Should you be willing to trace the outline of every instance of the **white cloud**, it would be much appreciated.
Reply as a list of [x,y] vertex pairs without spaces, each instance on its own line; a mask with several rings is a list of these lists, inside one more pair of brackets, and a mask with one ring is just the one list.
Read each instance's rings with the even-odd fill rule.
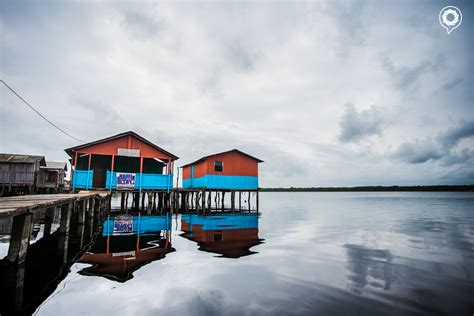
[[[315,3],[131,3],[93,2],[69,3],[3,2],[0,19],[2,34],[0,76],[53,121],[81,139],[92,140],[127,130],[134,130],[179,156],[183,164],[206,154],[237,147],[263,159],[261,184],[266,186],[383,184],[442,182],[447,174],[455,174],[453,181],[466,181],[466,172],[454,172],[447,162],[430,169],[423,164],[405,164],[391,155],[401,144],[410,143],[416,138],[421,142],[446,131],[446,126],[453,126],[461,120],[472,121],[472,55],[468,39],[472,37],[472,23],[468,20],[448,37],[437,21],[438,5],[407,3],[351,2],[323,1]],[[46,154],[49,159],[66,159],[63,149],[77,143],[52,129],[2,87],[1,92],[0,151]],[[469,141],[457,144],[459,170],[468,170],[473,161],[465,158],[473,144]],[[360,134],[341,143],[340,138],[355,125]],[[357,108],[352,116],[343,105],[351,101]]]

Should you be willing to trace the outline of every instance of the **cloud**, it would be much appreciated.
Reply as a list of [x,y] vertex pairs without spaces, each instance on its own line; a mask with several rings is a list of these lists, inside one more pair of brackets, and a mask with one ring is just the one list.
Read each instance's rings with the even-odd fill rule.
[[448,90],[452,89],[457,86],[464,81],[464,78],[462,77],[457,77],[452,80],[451,80],[443,85],[443,89]]
[[[466,19],[461,27],[448,37],[437,21],[440,5],[433,3],[330,1],[316,2],[171,2],[163,3],[139,2],[58,2],[12,1],[2,2],[0,13],[1,44],[0,76],[52,121],[78,138],[90,141],[132,129],[180,157],[177,166],[210,153],[239,148],[266,161],[261,166],[261,183],[265,186],[325,186],[404,183],[432,183],[451,175],[449,181],[466,181],[465,173],[472,167],[472,139],[462,136],[471,134],[469,127],[445,129],[454,122],[473,122],[472,65],[472,20]],[[78,144],[45,122],[2,87],[0,91],[0,151],[46,155],[49,160],[67,160],[64,149]]]
[[439,147],[435,142],[428,140],[415,140],[414,142],[408,143],[402,143],[393,155],[396,158],[408,163],[414,164],[418,164],[427,162],[427,161],[440,159],[443,155],[443,153]]
[[412,142],[402,143],[392,155],[392,157],[411,164],[419,164],[427,162],[440,160],[443,165],[451,165],[468,163],[472,164],[474,156],[474,151],[468,148],[463,148],[458,152],[454,151],[454,147],[462,140],[474,136],[474,122],[470,121],[466,122],[462,121],[455,127],[447,130],[434,139],[428,138],[420,140],[418,139]]
[[459,125],[455,127],[448,130],[439,137],[439,141],[444,148],[450,149],[459,143],[463,139],[468,138],[474,136],[474,121],[462,121]]
[[421,80],[422,76],[428,73],[432,72],[436,72],[439,68],[444,63],[445,59],[444,55],[437,55],[434,61],[424,59],[419,62],[413,66],[396,66],[392,60],[388,57],[383,58],[382,62],[382,66],[385,71],[392,76],[394,82],[396,86],[400,89],[404,89],[411,88],[417,84]]
[[353,142],[357,142],[373,135],[381,135],[386,122],[382,116],[381,110],[373,105],[370,109],[360,111],[358,112],[352,103],[347,103],[345,107],[339,123],[341,131],[339,137],[339,141],[343,143]]

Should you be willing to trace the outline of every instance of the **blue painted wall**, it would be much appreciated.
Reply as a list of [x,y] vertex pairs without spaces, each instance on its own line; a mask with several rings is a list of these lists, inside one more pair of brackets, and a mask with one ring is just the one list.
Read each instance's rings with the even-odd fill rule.
[[74,189],[91,189],[92,187],[93,175],[93,170],[74,170],[73,177],[73,183],[72,185]]
[[[137,173],[135,181],[135,189],[145,189],[143,190],[152,189],[158,189],[171,190],[173,186],[173,175],[153,174],[145,174]],[[115,189],[117,188],[116,179],[116,172],[107,171],[106,180],[106,189],[111,189],[109,188]]]
[[190,226],[192,232],[192,225],[202,225],[202,230],[229,230],[249,228],[258,228],[258,214],[238,214],[216,215],[204,216],[193,214],[181,214],[181,220],[187,222]]
[[[136,173],[135,187],[134,188],[138,190],[141,189],[145,190],[150,189],[154,189],[171,190],[173,187],[173,175],[153,174],[144,174]],[[75,189],[92,189],[93,179],[93,170],[75,170],[73,178],[73,185]],[[107,171],[106,178],[106,189],[116,189],[116,172]]]
[[192,177],[188,179],[183,179],[183,188],[198,188],[221,189],[258,189],[258,176],[238,176],[216,175],[205,175],[205,176],[197,178]]

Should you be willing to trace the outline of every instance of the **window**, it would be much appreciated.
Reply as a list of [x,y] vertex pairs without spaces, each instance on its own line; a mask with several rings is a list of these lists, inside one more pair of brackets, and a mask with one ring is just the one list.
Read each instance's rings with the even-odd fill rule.
[[221,241],[223,240],[223,236],[222,233],[216,233],[218,234],[214,234],[213,239],[215,241]]
[[215,161],[214,164],[214,171],[217,172],[223,172],[223,162],[221,161]]

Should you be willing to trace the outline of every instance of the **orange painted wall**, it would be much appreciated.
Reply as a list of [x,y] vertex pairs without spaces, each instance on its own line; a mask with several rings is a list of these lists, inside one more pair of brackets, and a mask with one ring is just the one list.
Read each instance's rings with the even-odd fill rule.
[[[257,161],[248,157],[237,152],[231,152],[211,157],[206,161],[207,165],[208,174],[221,175],[228,175],[251,176],[258,176],[258,165]],[[218,172],[214,171],[214,161],[223,161],[224,165],[223,172]]]
[[191,176],[191,166],[187,166],[183,168],[182,167],[183,171],[182,178],[185,179],[189,179]]
[[88,147],[81,148],[77,150],[78,154],[92,154],[113,155],[117,155],[117,148],[136,149],[140,149],[140,157],[153,158],[158,158],[163,160],[174,159],[165,153],[158,150],[136,138],[130,135],[131,136],[124,136],[120,138],[108,141],[103,143],[99,143]]
[[[196,178],[201,177],[205,175],[207,171],[206,169],[207,167],[207,163],[205,160],[194,165],[194,178]],[[186,179],[191,178],[191,166],[188,166],[183,168],[183,179]]]

